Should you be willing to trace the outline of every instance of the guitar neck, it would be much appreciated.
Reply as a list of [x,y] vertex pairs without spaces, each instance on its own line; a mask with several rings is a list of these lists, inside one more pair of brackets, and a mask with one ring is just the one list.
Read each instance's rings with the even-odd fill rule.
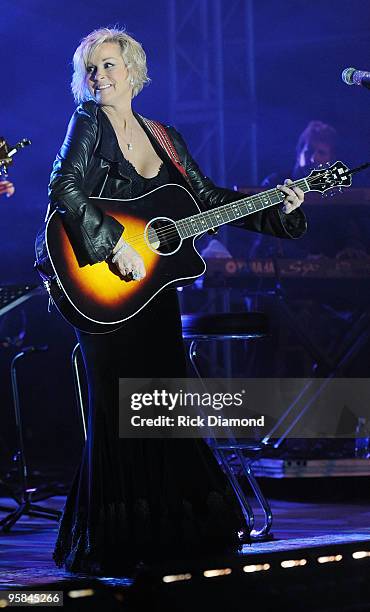
[[[199,235],[210,229],[224,225],[245,217],[256,212],[276,205],[280,203],[284,200],[285,196],[280,190],[274,188],[218,207],[189,217],[184,218],[176,222],[177,229],[181,238],[187,238]],[[292,183],[290,187],[295,186],[299,187],[305,192],[311,191],[307,178],[303,178]]]

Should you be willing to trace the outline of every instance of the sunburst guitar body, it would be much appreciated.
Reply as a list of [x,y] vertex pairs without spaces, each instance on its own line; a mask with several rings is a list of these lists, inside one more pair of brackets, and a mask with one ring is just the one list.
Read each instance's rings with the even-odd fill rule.
[[175,222],[190,215],[197,215],[200,211],[197,202],[186,189],[178,185],[164,185],[136,199],[124,200],[90,198],[91,202],[105,213],[117,219],[124,227],[123,237],[143,258],[146,270],[146,277],[140,281],[124,280],[110,259],[91,265],[80,266],[63,224],[62,216],[55,210],[47,223],[45,235],[47,251],[54,274],[48,286],[52,299],[63,316],[77,328],[93,333],[107,333],[123,325],[149,304],[159,292],[171,287],[188,284],[204,273],[206,267],[204,261],[196,250],[194,244],[195,237],[191,240],[181,239]]
[[[80,265],[64,227],[61,215],[56,211],[51,215],[46,226],[44,243],[48,254],[37,258],[37,267],[54,303],[67,320],[79,329],[93,333],[107,333],[123,325],[146,307],[162,290],[190,283],[205,272],[206,265],[194,246],[194,240],[208,230],[232,222],[281,203],[286,196],[279,189],[272,189],[236,200],[202,212],[195,199],[185,187],[168,183],[138,198],[127,200],[90,198],[91,202],[116,219],[124,226],[124,238],[143,258],[146,269],[146,277],[140,281],[128,280],[121,277],[116,266],[109,260],[91,265]],[[351,187],[351,175],[369,167],[368,163],[351,170],[340,160],[330,166],[312,171],[308,177],[297,180],[293,184],[305,192],[314,191],[323,193],[335,187]]]

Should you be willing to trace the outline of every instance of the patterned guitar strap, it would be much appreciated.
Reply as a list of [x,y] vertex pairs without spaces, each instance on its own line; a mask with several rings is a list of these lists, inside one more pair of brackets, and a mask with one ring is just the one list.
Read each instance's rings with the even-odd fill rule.
[[190,181],[185,169],[176,150],[175,146],[171,138],[168,133],[164,127],[160,122],[141,117],[145,125],[151,134],[160,146],[166,153],[173,164],[176,168],[182,175],[190,185]]
[[[189,178],[177,152],[174,144],[168,133],[162,124],[159,122],[145,118],[140,116],[147,128],[163,150],[166,152],[170,160],[179,172],[180,172],[187,182],[192,193],[198,198],[194,191]],[[211,228],[207,233],[212,235],[218,233],[218,228]]]

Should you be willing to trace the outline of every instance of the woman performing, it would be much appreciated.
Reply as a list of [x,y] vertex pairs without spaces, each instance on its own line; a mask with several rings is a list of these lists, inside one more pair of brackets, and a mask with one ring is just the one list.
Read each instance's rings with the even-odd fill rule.
[[[71,571],[102,575],[126,575],[141,562],[222,553],[240,545],[238,533],[244,522],[236,497],[206,442],[198,439],[118,439],[118,379],[133,377],[186,378],[186,365],[176,288],[159,292],[149,304],[115,331],[105,334],[88,333],[75,329],[85,363],[89,388],[88,436],[81,462],[66,501],[54,553],[55,562]],[[172,127],[162,126],[178,158],[176,165],[163,144],[150,127],[151,123],[132,110],[132,100],[148,81],[145,54],[140,44],[123,30],[103,28],[91,33],[82,40],[74,55],[73,93],[78,106],[70,122],[65,140],[54,164],[50,184],[51,211],[58,209],[79,262],[85,266],[106,260],[119,272],[124,283],[141,283],[146,274],[145,263],[139,251],[125,241],[125,228],[112,216],[105,214],[90,200],[90,196],[118,199],[133,199],[168,183],[182,185],[192,193],[203,211],[239,199],[245,194],[217,187],[201,171],[191,156],[181,135]],[[249,216],[237,225],[247,229],[285,238],[299,238],[306,230],[305,218],[299,207],[303,201],[303,191],[288,184],[278,186],[285,195],[284,203]]]

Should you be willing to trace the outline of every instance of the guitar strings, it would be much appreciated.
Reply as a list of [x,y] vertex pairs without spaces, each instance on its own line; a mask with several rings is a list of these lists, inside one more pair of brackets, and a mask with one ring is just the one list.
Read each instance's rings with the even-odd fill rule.
[[[178,231],[174,225],[166,225],[154,230],[157,238],[160,240],[165,238],[169,239],[171,238],[180,237]],[[144,233],[140,233],[127,238],[125,240],[128,244],[133,245],[142,242],[143,246],[147,246],[147,242],[144,237]],[[210,220],[211,216],[215,213],[211,210],[200,213],[206,220]],[[236,204],[241,204],[241,201],[236,201],[228,204]],[[203,233],[204,230],[200,230],[199,234]],[[196,236],[198,233],[188,237]],[[181,220],[186,222],[186,218]],[[215,223],[215,228],[217,225]],[[274,203],[278,204],[279,202]]]
[[[179,237],[177,238],[181,238],[177,229],[177,228],[172,225],[166,225],[156,230],[155,229],[156,238],[160,241],[165,238],[169,239]],[[132,246],[135,245],[136,250],[140,249],[140,245],[143,248],[147,248],[148,244],[144,237],[144,234],[138,234],[126,239],[126,242]],[[204,218],[209,219],[215,212],[211,210],[201,213]],[[241,203],[241,201],[237,201],[229,204]],[[198,233],[192,235],[188,237],[195,237]],[[273,190],[276,192],[281,193],[279,190]],[[277,202],[273,204],[274,206],[280,202]],[[202,229],[199,234],[203,233]],[[186,219],[182,220],[186,222]]]
[[[175,236],[179,235],[177,229],[172,226],[174,225],[165,225],[155,231],[158,238],[164,237]],[[137,241],[143,240],[143,234],[137,234],[127,239],[127,242],[133,244]],[[201,215],[206,218],[215,213],[213,209],[209,211],[204,211]],[[274,188],[272,196],[277,194],[282,195],[281,191]],[[226,204],[226,206],[236,204],[241,204],[242,200]],[[296,185],[304,179],[300,179],[300,180],[293,184],[292,186]],[[257,194],[258,199],[262,194]],[[273,205],[280,203],[278,202],[272,204]],[[186,221],[186,218],[182,220],[182,221]],[[199,233],[203,233],[202,229]]]
[[[160,227],[158,230],[155,230],[156,237],[161,241],[161,239],[169,239],[178,237],[181,238],[177,229],[173,224]],[[131,246],[136,244],[135,249],[138,250],[141,246],[146,248],[148,245],[143,233],[139,233],[124,240]],[[304,180],[306,180],[309,185],[316,181],[321,175],[315,175],[317,176],[305,179],[301,179],[290,185],[289,188],[296,186]],[[258,200],[263,194],[282,195],[281,191],[277,189],[273,189],[266,192],[252,196],[252,198],[257,196]],[[210,216],[214,214],[214,210],[212,209],[199,214],[204,218],[209,220]],[[225,205],[225,206],[245,203],[246,198],[232,202]],[[272,206],[279,203],[285,199],[285,196],[283,199],[271,205]],[[188,237],[193,237],[199,235],[196,233]],[[202,229],[198,234],[204,233]],[[186,218],[180,221],[186,222]]]

